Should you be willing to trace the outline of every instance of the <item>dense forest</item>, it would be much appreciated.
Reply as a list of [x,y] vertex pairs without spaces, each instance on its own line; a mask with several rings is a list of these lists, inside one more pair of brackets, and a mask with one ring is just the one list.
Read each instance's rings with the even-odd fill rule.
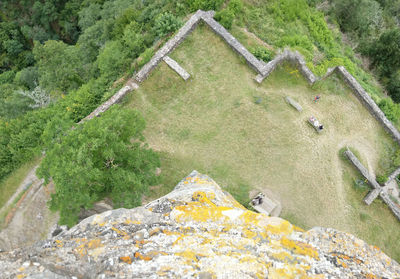
[[[2,0],[0,4],[0,181],[23,163],[30,160],[45,151],[48,155],[44,161],[39,173],[44,177],[73,188],[57,191],[52,203],[53,208],[62,210],[61,223],[74,224],[80,207],[89,206],[106,195],[111,195],[117,204],[134,207],[139,204],[139,196],[125,195],[131,190],[121,186],[129,182],[136,191],[142,192],[155,178],[150,174],[159,164],[156,154],[142,145],[131,145],[129,138],[135,137],[142,141],[143,119],[137,114],[131,115],[122,109],[112,111],[106,116],[71,130],[73,126],[119,89],[127,78],[144,65],[161,45],[180,27],[190,14],[198,9],[217,11],[215,18],[240,39],[242,28],[251,31],[270,46],[247,46],[260,60],[269,61],[280,48],[289,47],[302,53],[313,71],[322,76],[330,66],[343,65],[353,74],[379,105],[389,118],[399,127],[400,120],[400,64],[400,0],[333,0],[329,1],[307,0],[273,0],[269,1],[253,0],[133,0]],[[130,117],[134,128],[124,132],[118,127],[110,126],[110,119],[120,119],[122,123]],[[75,169],[84,167],[88,175],[79,180],[75,186],[64,183],[77,175]],[[118,163],[112,160],[121,152],[121,148],[130,148],[137,151],[125,154]],[[109,132],[119,130],[114,146],[107,146]],[[104,147],[107,151],[83,162],[81,157],[89,158],[89,150],[101,150]],[[80,154],[74,160],[80,164],[67,164],[68,158],[72,158],[75,151]],[[142,158],[141,164],[131,167],[129,157],[133,159]],[[136,175],[124,175],[127,168],[136,168]],[[74,200],[74,206],[66,205],[63,201]],[[80,191],[83,195],[77,199],[74,191]],[[89,180],[94,187],[84,188]],[[104,177],[113,177],[114,183]],[[102,130],[95,127],[106,127]]]

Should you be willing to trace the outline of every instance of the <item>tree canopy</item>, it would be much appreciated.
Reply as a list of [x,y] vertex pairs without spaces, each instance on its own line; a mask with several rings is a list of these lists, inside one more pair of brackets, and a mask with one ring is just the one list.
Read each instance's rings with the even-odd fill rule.
[[115,107],[101,116],[67,131],[57,130],[53,127],[70,127],[59,119],[48,125],[48,131],[56,131],[44,133],[44,140],[48,149],[37,173],[48,182],[53,179],[56,191],[50,202],[51,209],[60,211],[60,223],[71,226],[76,223],[81,208],[90,208],[93,204],[106,196],[110,196],[115,207],[135,207],[141,205],[141,197],[146,191],[148,186],[156,182],[155,169],[160,165],[159,156],[145,145],[142,133],[145,126],[144,120],[138,112],[126,109]]

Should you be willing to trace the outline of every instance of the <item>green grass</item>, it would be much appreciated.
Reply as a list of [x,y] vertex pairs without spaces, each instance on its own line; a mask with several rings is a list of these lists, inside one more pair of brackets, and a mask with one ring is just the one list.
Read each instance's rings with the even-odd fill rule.
[[0,183],[0,208],[6,203],[15,192],[25,178],[26,176],[33,167],[39,163],[40,159],[41,158],[36,158],[26,163],[17,169],[15,170],[3,180]]
[[[204,26],[200,26],[170,55],[193,76],[186,83],[163,62],[152,72],[150,76],[132,96],[126,105],[142,112],[147,122],[145,135],[150,146],[161,153],[162,167],[161,184],[150,191],[150,199],[165,195],[184,177],[194,169],[209,175],[224,188],[231,192],[240,202],[247,203],[250,189],[269,189],[280,199],[283,209],[282,215],[294,223],[306,229],[316,226],[331,227],[354,234],[370,243],[378,246],[398,261],[400,257],[395,239],[400,239],[400,224],[379,200],[368,207],[361,202],[366,191],[355,190],[353,185],[357,175],[347,161],[340,160],[339,150],[347,145],[356,150],[360,159],[371,172],[383,173],[386,167],[391,165],[390,158],[397,147],[379,124],[335,75],[311,88],[297,70],[287,65],[279,68],[260,85],[254,82],[255,73],[223,41]],[[307,117],[316,116],[327,128],[318,135],[307,123]],[[283,100],[287,94],[303,106],[303,112],[299,113]],[[321,94],[322,98],[317,104],[312,101],[316,94]]]

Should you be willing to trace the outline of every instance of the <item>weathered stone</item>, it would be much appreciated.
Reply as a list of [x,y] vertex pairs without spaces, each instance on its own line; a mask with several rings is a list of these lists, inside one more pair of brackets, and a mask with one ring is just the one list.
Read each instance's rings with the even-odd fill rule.
[[[306,232],[277,217],[270,217],[247,210],[216,184],[211,178],[194,171],[181,181],[171,193],[143,207],[132,209],[118,209],[89,217],[68,231],[46,241],[31,247],[0,254],[0,262],[1,278],[93,278],[262,278],[301,278],[373,278],[377,277],[396,278],[400,277],[400,266],[378,249],[351,235],[332,229],[314,228]],[[157,208],[168,199],[172,209],[166,213],[157,213]]]
[[163,59],[165,63],[186,81],[187,80],[190,78],[190,74],[184,69],[174,60],[168,56],[165,56]]

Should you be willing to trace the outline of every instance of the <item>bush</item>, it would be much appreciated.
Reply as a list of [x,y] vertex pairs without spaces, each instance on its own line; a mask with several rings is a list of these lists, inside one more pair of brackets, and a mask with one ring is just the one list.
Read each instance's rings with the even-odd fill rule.
[[400,105],[393,103],[393,101],[389,98],[384,98],[378,104],[380,108],[384,113],[389,120],[397,123],[400,118]]
[[210,10],[215,10],[215,11],[219,10],[224,0],[186,0],[186,2],[188,5],[191,11],[195,11],[199,9],[207,11]]
[[97,60],[101,75],[105,76],[109,81],[113,80],[118,77],[123,70],[129,63],[127,60],[127,53],[125,49],[120,41],[109,41],[102,50],[99,55]]
[[234,20],[235,16],[234,12],[230,9],[225,9],[220,11],[215,14],[215,19],[222,25],[227,29],[230,29]]
[[386,87],[386,90],[387,88],[389,94],[395,103],[400,103],[400,71],[396,71],[396,72],[392,74],[390,78]]
[[23,69],[17,73],[14,79],[14,82],[19,85],[27,88],[32,90],[33,89],[37,86],[38,82],[38,72],[36,67],[28,67]]
[[388,179],[388,177],[384,175],[378,175],[376,176],[376,180],[380,185],[384,185],[385,183]]
[[[54,135],[50,134],[49,148],[37,172],[40,177],[44,178],[47,183],[51,177],[55,184],[55,191],[50,202],[50,209],[60,211],[60,223],[72,226],[77,222],[79,213],[82,208],[90,208],[97,201],[107,196],[111,196],[115,207],[131,208],[141,204],[141,197],[147,190],[148,186],[156,182],[155,170],[160,164],[158,155],[144,144],[144,139],[142,135],[145,125],[144,119],[137,112],[119,107],[113,107],[99,118],[95,118],[79,126],[75,129],[60,133],[59,137],[54,139]],[[61,127],[57,123],[55,127]]]
[[235,16],[236,15],[241,12],[243,8],[243,4],[241,0],[231,0],[228,5],[228,9],[234,12]]
[[15,72],[13,71],[7,71],[0,74],[0,86],[1,84],[12,83],[13,80],[15,76]]
[[257,47],[251,50],[251,52],[254,56],[260,60],[265,61],[263,62],[268,62],[272,60],[275,54],[274,52],[266,48],[261,46],[257,46]]
[[154,29],[156,33],[159,37],[164,37],[164,36],[173,32],[179,29],[182,25],[182,21],[175,16],[169,12],[165,12],[157,17],[155,21]]

